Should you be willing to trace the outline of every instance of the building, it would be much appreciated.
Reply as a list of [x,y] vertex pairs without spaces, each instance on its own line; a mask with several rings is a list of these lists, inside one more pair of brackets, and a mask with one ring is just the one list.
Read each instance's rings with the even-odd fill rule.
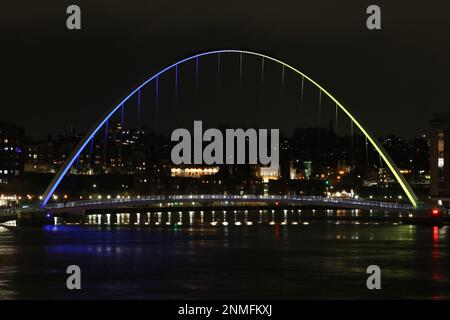
[[[136,130],[124,129],[120,123],[115,123],[108,127],[108,132],[102,132],[89,142],[77,158],[72,167],[70,173],[87,175],[112,173],[125,174],[141,174],[149,171],[149,164],[147,160],[149,154],[154,154],[152,149],[148,150],[145,148],[151,148],[150,135],[144,130]],[[59,135],[55,137],[49,136],[46,140],[40,141],[29,141],[26,147],[26,153],[25,170],[29,172],[46,173],[55,173],[65,162],[81,139],[83,135],[73,132],[66,135]]]
[[450,114],[448,115],[440,115],[431,120],[430,125],[430,192],[432,199],[437,201],[439,205],[443,205],[450,206]]
[[24,170],[24,155],[23,151],[24,137],[24,129],[6,122],[0,122],[0,184],[5,184],[18,181],[22,179]]
[[72,135],[64,136],[60,135],[55,137],[48,137],[48,139],[43,141],[29,141],[25,148],[26,153],[24,157],[25,161],[25,171],[29,172],[48,173],[55,173],[67,159],[75,146],[81,138],[76,135]]
[[215,175],[219,171],[219,167],[217,166],[207,166],[195,165],[189,166],[181,165],[179,166],[175,166],[171,168],[171,176],[174,177],[180,177],[201,178],[207,176]]

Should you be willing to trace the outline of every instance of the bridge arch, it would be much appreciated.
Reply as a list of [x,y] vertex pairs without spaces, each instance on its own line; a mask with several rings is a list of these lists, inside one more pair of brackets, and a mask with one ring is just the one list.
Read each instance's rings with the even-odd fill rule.
[[56,174],[43,194],[43,201],[40,207],[44,208],[62,180],[72,166],[76,159],[95,135],[115,112],[129,99],[147,84],[162,74],[188,61],[196,59],[203,56],[226,53],[236,53],[260,57],[279,64],[299,75],[310,82],[335,103],[351,120],[362,132],[387,165],[391,172],[402,188],[412,205],[416,208],[418,207],[418,199],[413,190],[387,152],[380,143],[352,113],[323,87],[311,78],[306,75],[296,68],[282,61],[270,56],[261,53],[243,50],[233,49],[227,49],[225,50],[217,50],[205,52],[193,55],[179,61],[161,70],[146,80],[125,97],[122,101],[108,110],[90,129],[80,141]]

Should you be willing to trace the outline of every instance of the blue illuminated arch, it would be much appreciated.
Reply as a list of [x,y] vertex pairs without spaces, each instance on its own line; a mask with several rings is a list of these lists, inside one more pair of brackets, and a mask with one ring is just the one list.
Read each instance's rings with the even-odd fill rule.
[[284,62],[272,57],[260,53],[242,50],[231,50],[220,50],[210,51],[194,55],[179,61],[169,66],[155,74],[140,85],[129,94],[120,102],[105,113],[81,140],[52,180],[43,195],[43,202],[41,207],[45,207],[49,200],[64,177],[72,166],[76,159],[95,135],[116,111],[135,94],[143,87],[156,78],[166,72],[188,61],[204,56],[225,53],[236,53],[257,56],[277,63],[291,70],[306,79],[330,98],[357,126],[363,133],[367,139],[379,154],[385,162],[394,176],[401,186],[412,205],[416,208],[418,207],[418,198],[408,183],[386,151],[374,136],[335,98],[327,91],[315,81],[292,66]]

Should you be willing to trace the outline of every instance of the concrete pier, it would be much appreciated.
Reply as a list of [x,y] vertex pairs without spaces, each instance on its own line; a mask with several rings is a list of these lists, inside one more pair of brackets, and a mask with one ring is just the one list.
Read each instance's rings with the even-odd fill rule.
[[41,211],[27,212],[21,212],[19,213],[16,221],[17,221],[17,226],[37,226],[54,225],[54,219],[53,214],[49,211],[43,210],[39,210]]

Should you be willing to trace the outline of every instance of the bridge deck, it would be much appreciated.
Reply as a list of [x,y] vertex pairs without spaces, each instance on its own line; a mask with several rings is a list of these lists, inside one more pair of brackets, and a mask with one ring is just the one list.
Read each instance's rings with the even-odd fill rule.
[[412,205],[406,204],[372,201],[361,199],[354,199],[334,198],[315,196],[302,196],[250,195],[178,195],[174,196],[144,196],[120,198],[91,200],[77,201],[73,201],[61,203],[54,203],[46,206],[46,208],[55,212],[65,212],[82,211],[94,209],[124,207],[122,208],[144,206],[160,205],[172,203],[191,203],[194,205],[209,205],[214,204],[231,207],[237,204],[241,204],[246,203],[256,205],[260,204],[263,205],[267,204],[285,206],[308,206],[328,208],[360,209],[367,210],[400,211],[410,211],[415,210]]

